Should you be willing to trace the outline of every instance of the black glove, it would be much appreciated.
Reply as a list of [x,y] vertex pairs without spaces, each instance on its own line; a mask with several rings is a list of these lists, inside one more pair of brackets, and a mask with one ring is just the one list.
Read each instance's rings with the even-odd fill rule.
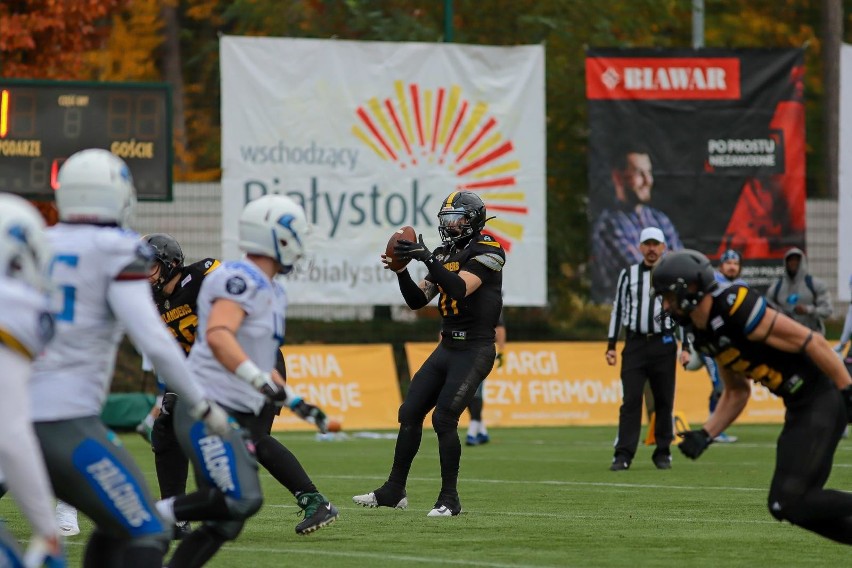
[[422,235],[420,233],[418,242],[412,242],[407,240],[401,239],[397,241],[394,247],[394,257],[400,259],[409,259],[418,260],[422,262],[427,262],[432,259],[432,252],[425,246]]
[[176,402],[178,398],[178,394],[171,392],[166,392],[163,396],[161,407],[161,413],[165,415],[170,415],[174,411],[174,407]]
[[303,399],[299,398],[290,407],[294,413],[304,420],[315,425],[321,433],[327,433],[327,418],[325,413],[318,407],[304,401]]
[[286,391],[284,388],[269,380],[268,382],[262,385],[258,391],[271,401],[276,402],[281,402],[285,401],[287,396]]
[[503,357],[503,353],[501,352],[497,352],[496,355],[495,360],[496,366],[498,369],[502,367],[504,363]]
[[847,419],[848,423],[852,423],[852,385],[850,385],[841,390],[841,394],[843,398],[846,407]]
[[714,440],[704,428],[700,430],[690,430],[678,434],[683,440],[678,446],[681,452],[687,457],[694,460],[698,458]]

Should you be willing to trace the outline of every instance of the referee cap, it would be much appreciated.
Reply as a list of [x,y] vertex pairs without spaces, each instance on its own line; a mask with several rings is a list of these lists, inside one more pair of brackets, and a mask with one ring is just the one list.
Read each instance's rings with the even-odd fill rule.
[[641,231],[639,240],[640,244],[644,243],[647,241],[653,240],[666,245],[665,237],[661,229],[654,227],[646,227]]

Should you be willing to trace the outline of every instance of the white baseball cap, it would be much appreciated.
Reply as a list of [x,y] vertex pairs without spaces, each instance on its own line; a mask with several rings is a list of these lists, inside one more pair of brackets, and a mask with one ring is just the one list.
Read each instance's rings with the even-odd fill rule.
[[646,227],[641,231],[639,240],[640,244],[650,240],[653,240],[666,245],[665,237],[661,229],[654,227]]

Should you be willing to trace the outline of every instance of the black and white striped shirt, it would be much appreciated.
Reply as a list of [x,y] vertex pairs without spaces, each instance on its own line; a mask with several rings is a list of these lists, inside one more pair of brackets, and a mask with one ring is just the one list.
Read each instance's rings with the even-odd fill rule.
[[630,333],[647,334],[654,334],[671,333],[670,326],[664,326],[661,315],[662,311],[662,302],[660,297],[651,295],[651,268],[643,262],[624,268],[619,274],[608,333],[608,343],[609,349],[614,349],[622,326]]

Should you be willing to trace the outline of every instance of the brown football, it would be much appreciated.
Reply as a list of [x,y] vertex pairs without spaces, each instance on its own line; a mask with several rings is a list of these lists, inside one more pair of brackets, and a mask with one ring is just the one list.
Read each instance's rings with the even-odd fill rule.
[[396,259],[393,254],[394,246],[399,239],[402,239],[414,242],[417,240],[417,235],[413,227],[409,226],[404,226],[393,233],[388,242],[385,253],[387,257],[391,260],[389,265],[391,270],[398,271],[405,267],[410,261],[410,259]]

